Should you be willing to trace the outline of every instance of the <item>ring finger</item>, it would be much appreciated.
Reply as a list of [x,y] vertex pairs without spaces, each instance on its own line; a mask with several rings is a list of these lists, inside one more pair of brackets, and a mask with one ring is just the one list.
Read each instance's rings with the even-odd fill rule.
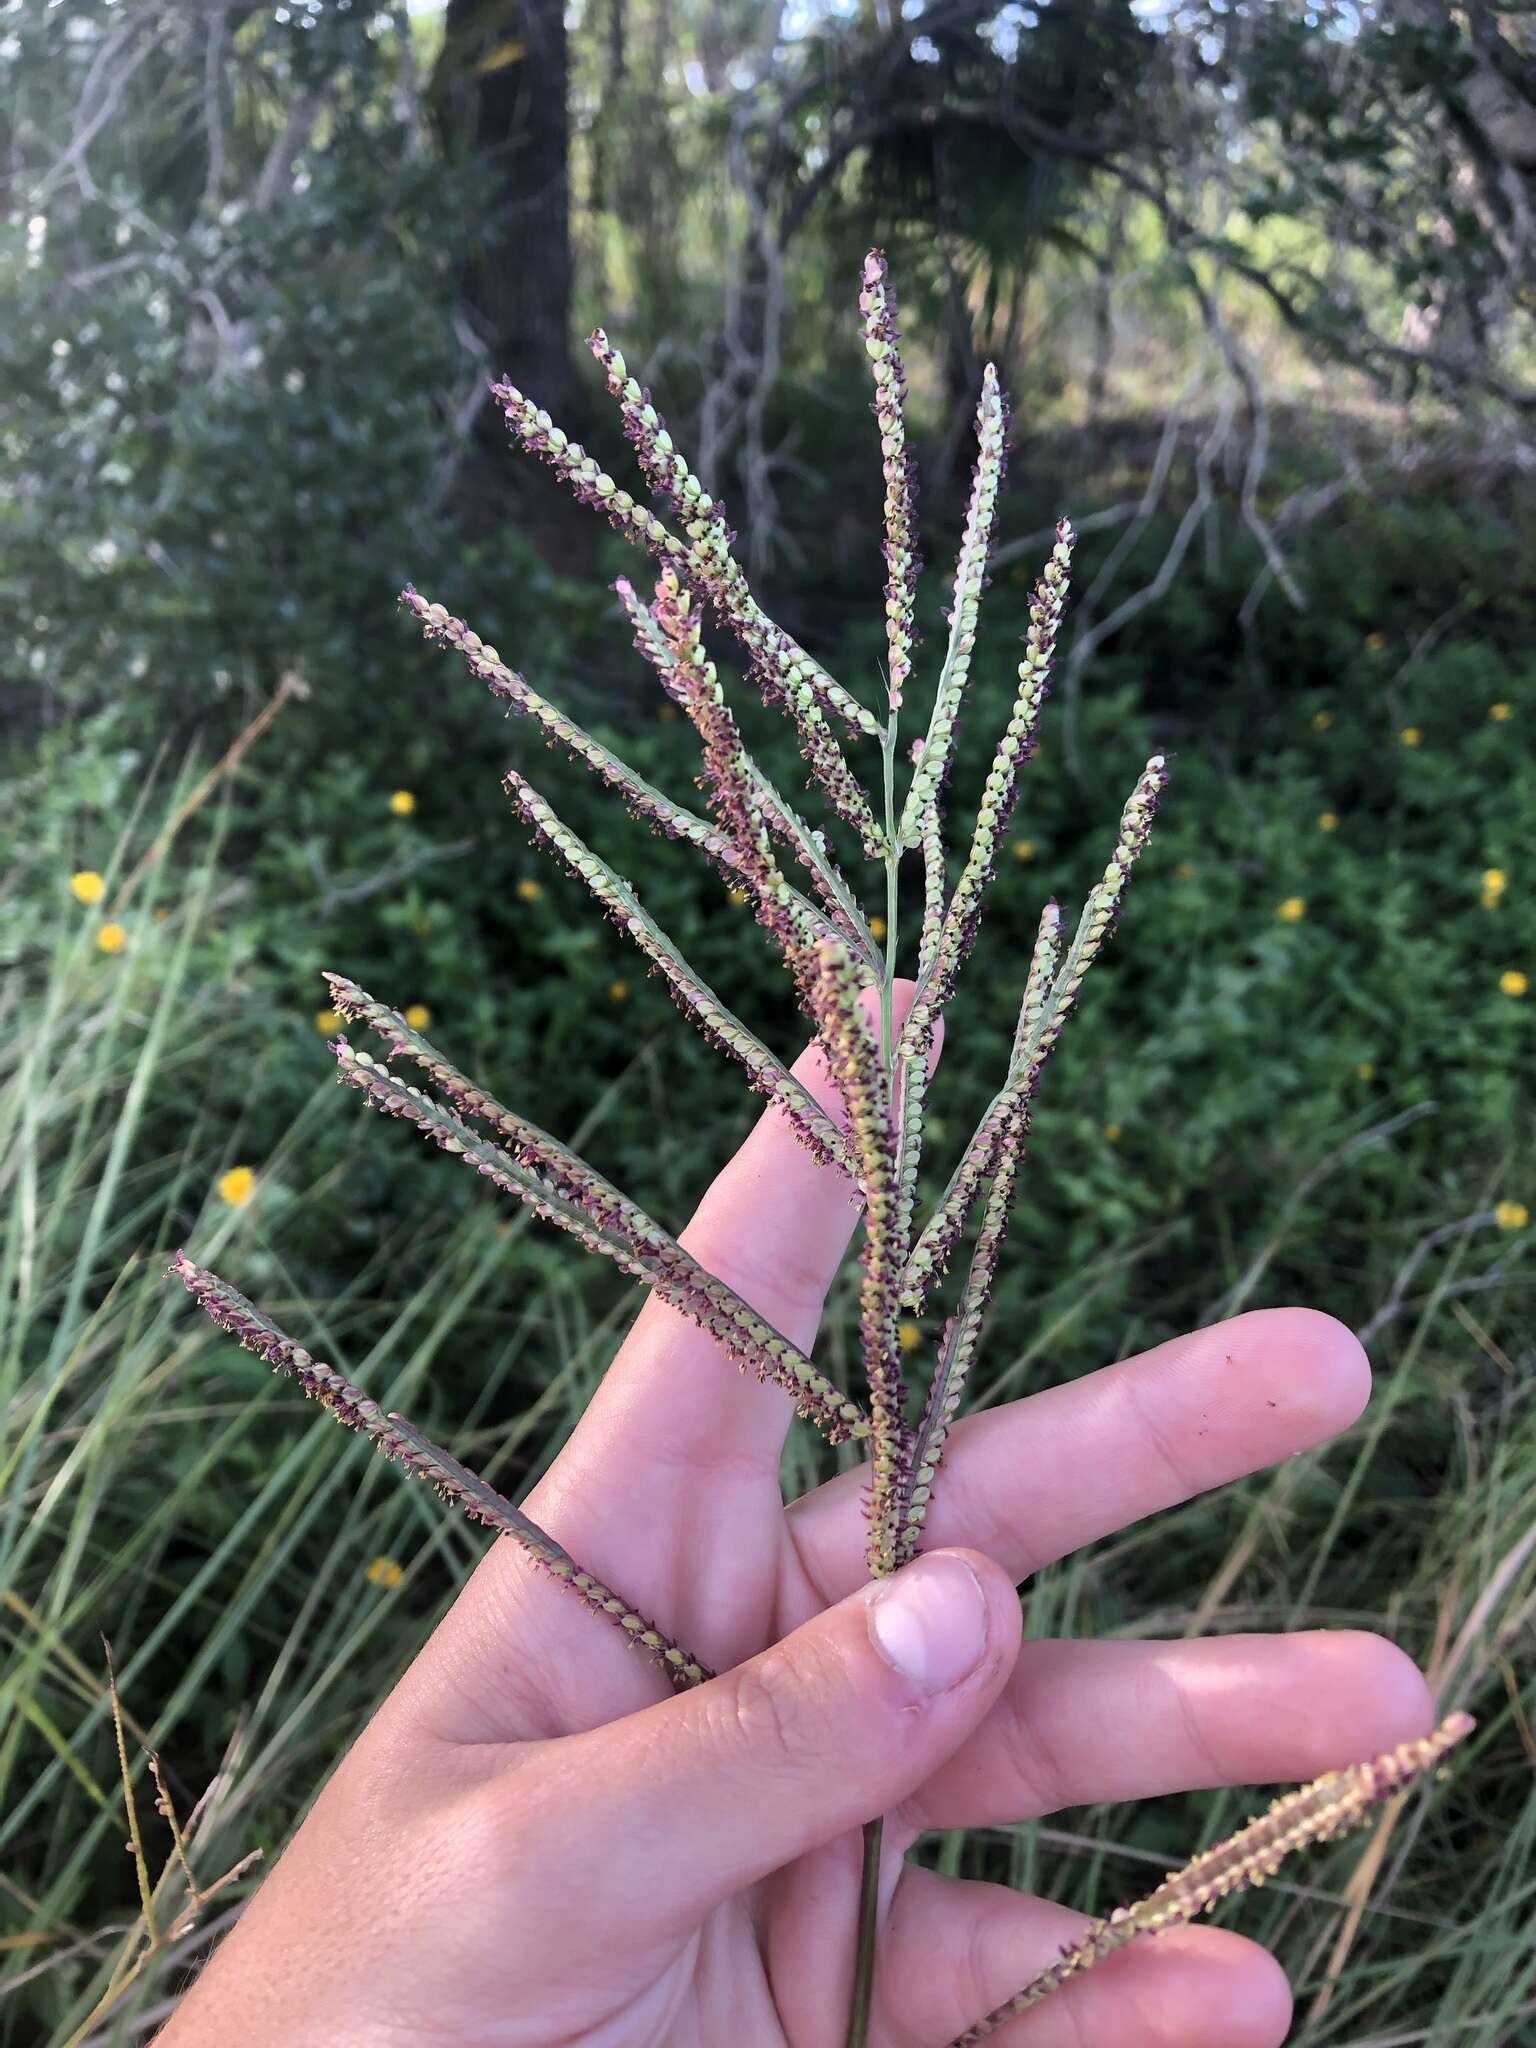
[[1077,1805],[1139,1799],[1196,1788],[1301,1781],[1428,1733],[1434,1716],[1428,1686],[1408,1656],[1380,1637],[1357,1631],[1315,1631],[1286,1636],[1242,1635],[1203,1641],[1025,1642],[1004,1693],[984,1721],[905,1805],[902,1820],[914,1830],[1001,1824]]

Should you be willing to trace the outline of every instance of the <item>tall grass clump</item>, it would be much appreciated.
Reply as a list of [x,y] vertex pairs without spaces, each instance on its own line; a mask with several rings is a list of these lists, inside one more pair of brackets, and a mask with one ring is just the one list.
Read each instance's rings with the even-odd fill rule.
[[[231,749],[212,772],[168,775],[124,748],[87,747],[78,731],[34,774],[4,786],[21,851],[0,905],[4,1033],[0,1035],[0,2039],[7,2047],[139,2040],[175,2000],[169,1988],[241,1910],[254,1855],[291,1823],[295,1784],[317,1780],[341,1725],[367,1714],[377,1685],[428,1633],[473,1555],[468,1533],[375,1481],[363,1455],[339,1459],[304,1426],[303,1404],[211,1330],[188,1324],[162,1283],[167,1258],[189,1232],[213,1259],[237,1258],[284,1313],[302,1314],[394,1401],[415,1401],[470,1325],[489,1333],[480,1399],[494,1399],[531,1341],[553,1326],[567,1363],[498,1443],[494,1472],[531,1463],[526,1441],[574,1408],[607,1334],[551,1288],[523,1286],[517,1327],[507,1335],[495,1291],[518,1237],[481,1210],[459,1225],[420,1204],[354,1235],[345,1280],[317,1264],[316,1246],[334,1247],[341,1164],[327,1140],[339,1108],[310,1014],[285,1023],[262,978],[262,931],[247,924],[249,891],[231,851]],[[354,1144],[345,1165],[354,1179],[369,1170]]]
[[[862,334],[873,375],[884,492],[884,685],[876,703],[839,682],[762,608],[738,563],[726,512],[688,467],[651,399],[601,332],[591,342],[650,491],[669,515],[654,513],[514,386],[493,387],[513,436],[654,560],[650,594],[619,584],[639,652],[697,738],[704,810],[682,806],[561,710],[446,607],[408,587],[401,599],[430,640],[452,647],[501,702],[583,763],[636,817],[712,861],[775,949],[830,1068],[845,1114],[835,1121],[684,955],[632,884],[577,834],[518,768],[504,782],[514,813],[632,940],[689,1020],[777,1106],[813,1158],[848,1175],[863,1199],[857,1391],[784,1337],[639,1205],[563,1142],[473,1080],[402,1014],[341,973],[328,975],[331,1007],[369,1043],[338,1034],[333,1045],[341,1082],[690,1318],[742,1369],[777,1387],[831,1444],[856,1443],[868,1461],[866,1566],[881,1578],[917,1555],[953,1421],[973,1375],[1042,1079],[1117,919],[1168,777],[1156,753],[1128,791],[1107,860],[1072,919],[1051,899],[1041,904],[1011,1045],[998,1065],[993,1094],[932,1206],[918,1214],[930,1081],[939,1032],[971,954],[1024,767],[1034,752],[1070,587],[1075,534],[1062,519],[1031,593],[1015,691],[972,817],[956,828],[944,808],[972,664],[1007,452],[1007,403],[989,366],[977,404],[975,464],[926,719],[902,729],[916,670],[917,527],[896,313],[882,256],[873,251],[862,270]],[[712,1674],[668,1626],[588,1571],[488,1481],[302,1342],[203,1263],[178,1252],[171,1268],[218,1326],[478,1522],[509,1538],[682,1687],[707,1684]],[[962,2038],[975,2041],[1127,1941],[1189,1919],[1237,1888],[1266,1880],[1291,1851],[1363,1821],[1436,1765],[1472,1724],[1458,1707],[1432,1737],[1317,1781],[1171,1876],[1142,1902],[1093,1923],[1073,1949]],[[811,823],[750,754],[706,634],[734,639],[758,694],[793,724],[821,821]],[[867,2038],[881,1823],[868,1825],[848,2044]],[[902,1314],[921,1314],[943,1289],[949,1306],[919,1402],[908,1388]],[[915,989],[898,1015],[897,971],[910,969]]]

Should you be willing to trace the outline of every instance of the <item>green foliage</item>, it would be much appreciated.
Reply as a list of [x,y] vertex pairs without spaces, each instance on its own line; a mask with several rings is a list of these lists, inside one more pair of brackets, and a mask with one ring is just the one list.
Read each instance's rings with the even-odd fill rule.
[[[975,1022],[951,1041],[933,1105],[955,1144],[991,1096],[993,1048],[1012,1030],[1012,961],[1027,956],[1044,894],[1073,904],[1096,869],[1116,790],[1155,743],[1173,755],[1173,783],[1140,886],[1148,909],[1126,921],[1043,1105],[1022,1229],[1052,1242],[1052,1265],[1102,1245],[1101,1231],[1192,1203],[1180,1227],[1192,1255],[1184,1307],[1207,1301],[1204,1261],[1231,1208],[1273,1202],[1288,1159],[1311,1165],[1319,1130],[1347,1131],[1432,1100],[1437,1107],[1376,1168],[1376,1202],[1390,1202],[1404,1147],[1476,1207],[1532,1084],[1531,1003],[1500,992],[1506,969],[1536,975],[1536,939],[1521,852],[1536,833],[1536,787],[1524,734],[1536,712],[1536,673],[1513,632],[1521,591],[1504,573],[1518,546],[1439,511],[1374,513],[1300,563],[1315,609],[1266,614],[1276,668],[1245,658],[1226,624],[1248,568],[1178,601],[1176,646],[1152,611],[1103,658],[1110,685],[1084,696],[1081,750],[1092,770],[1088,804],[1065,774],[1064,706],[1047,706],[1043,762],[1029,772],[1004,874],[971,972]],[[273,1142],[324,1068],[322,965],[431,1009],[437,1041],[508,1100],[538,1100],[548,1126],[568,1136],[583,1116],[589,1076],[615,1078],[648,1046],[719,1157],[750,1111],[738,1079],[672,1028],[672,1006],[620,933],[592,921],[582,888],[531,849],[494,785],[509,746],[588,844],[639,885],[655,919],[777,1050],[792,1048],[794,1025],[766,943],[741,941],[719,877],[617,813],[611,797],[540,748],[523,721],[506,727],[472,680],[397,621],[401,651],[448,697],[466,748],[435,763],[424,749],[386,775],[355,760],[295,773],[289,751],[310,707],[295,706],[245,770],[231,830],[241,893],[223,932],[270,1017],[264,1090],[246,1109],[247,1150]],[[608,1125],[599,1164],[675,1222],[699,1171],[695,1124],[648,1135],[646,1103]],[[652,681],[649,702],[587,710],[592,728],[663,789],[690,795],[687,732]],[[994,633],[979,644],[971,735],[1000,727],[1011,686],[1008,642],[1024,623],[1008,581],[992,592]],[[402,1177],[372,1155],[357,1168],[364,1209],[409,1210]],[[1489,594],[1402,674],[1404,659],[1451,598],[1467,608],[1470,559]],[[617,607],[584,636],[605,664],[639,666]],[[753,742],[768,769],[792,785],[793,755],[767,724]],[[1317,1220],[1349,1243],[1374,1224],[1345,1199]],[[972,747],[957,770],[956,805],[971,802],[980,769]],[[1509,878],[1496,907],[1483,906],[1482,873],[1495,867]],[[930,1158],[934,1194],[953,1161],[941,1140]],[[100,842],[80,837],[74,865],[100,865]],[[570,662],[529,670],[554,693]],[[394,787],[412,789],[414,813],[391,815]],[[1112,680],[1139,670],[1156,679],[1141,693]],[[476,622],[505,639],[505,615],[481,611]],[[1407,615],[1400,580],[1413,567],[1418,586]],[[1276,915],[1291,897],[1306,903],[1295,924]],[[838,669],[855,675],[863,651],[852,643]],[[1360,1319],[1343,1293],[1323,1303]]]
[[[0,364],[9,399],[5,446],[19,484],[4,515],[7,664],[49,715],[131,698],[183,719],[297,666],[321,682],[341,674],[382,693],[394,683],[384,595],[407,558],[426,568],[448,554],[448,523],[436,501],[448,395],[480,367],[453,331],[454,268],[481,205],[475,181],[419,152],[397,91],[398,46],[359,10],[328,9],[314,34],[256,18],[239,32],[250,97],[231,108],[224,155],[245,173],[232,197],[170,140],[181,95],[201,90],[190,33],[177,35],[174,7],[126,21],[97,9],[28,13],[17,27],[16,67],[33,85],[23,132],[34,175],[31,220],[13,215],[0,248],[8,305]],[[66,160],[73,95],[112,54],[114,34],[145,59],[124,81],[140,120],[108,159],[71,178],[49,155]],[[292,146],[299,170],[265,191],[259,169],[282,144],[285,95],[317,96]]]
[[[283,1838],[302,1796],[451,1594],[474,1545],[421,1499],[345,1456],[257,1364],[176,1318],[157,1271],[183,1237],[230,1264],[384,1400],[409,1406],[513,1498],[555,1450],[619,1334],[629,1298],[496,1209],[452,1160],[420,1161],[403,1133],[349,1113],[312,1018],[325,996],[308,963],[338,961],[432,1006],[436,1038],[675,1222],[751,1112],[739,1077],[678,1029],[669,1002],[569,881],[523,852],[511,821],[486,817],[472,853],[322,912],[288,837],[323,816],[355,879],[461,829],[463,790],[496,770],[509,736],[589,839],[643,886],[664,924],[783,1052],[795,1041],[771,956],[720,914],[724,884],[496,719],[489,698],[464,714],[487,750],[394,784],[335,767],[295,784],[285,768],[289,710],[129,903],[122,954],[93,944],[112,895],[172,806],[164,783],[132,812],[148,764],[108,722],[51,735],[33,778],[6,791],[25,857],[5,906],[4,957],[20,972],[3,1077],[8,1275],[39,1212],[31,1291],[6,1328],[5,1453],[29,1526],[7,1539],[0,1580],[52,1634],[4,1606],[4,1862],[42,1903],[40,1916],[7,1904],[6,1933],[107,1918],[130,1901],[104,1699],[69,1675],[60,1644],[98,1675],[95,1631],[108,1619],[129,1712],[151,1722],[186,1806],[245,1726],[237,1793],[208,1839],[203,1875]],[[997,1401],[1233,1307],[1302,1298],[1364,1325],[1401,1295],[1372,1342],[1384,1385],[1356,1440],[1047,1574],[1030,1605],[1036,1630],[1196,1626],[1249,1624],[1256,1607],[1289,1623],[1389,1615],[1407,1648],[1427,1655],[1453,1560],[1460,1618],[1531,1516],[1536,1454],[1523,1374],[1529,1233],[1494,1221],[1498,1200],[1535,1206],[1528,1130],[1532,1000],[1501,995],[1498,975],[1536,956],[1524,847],[1536,829],[1536,675],[1511,631],[1521,593],[1486,524],[1402,506],[1350,526],[1344,617],[1317,609],[1275,636],[1276,659],[1192,718],[1194,685],[1229,662],[1230,593],[1219,584],[1187,601],[1179,687],[1161,671],[1151,615],[1109,658],[1155,683],[1084,696],[1085,795],[1067,778],[1064,707],[1048,710],[1043,759],[1028,773],[1011,855],[932,1097],[931,1197],[992,1088],[1042,895],[1072,900],[1096,871],[1119,787],[1152,740],[1173,741],[1174,782],[1127,917],[1043,1095],[977,1397]],[[1436,1829],[1443,1846],[1393,1898],[1445,1924],[1410,1962],[1370,1915],[1323,2044],[1396,2020],[1511,2009],[1503,1972],[1534,1845],[1507,1824],[1528,1794],[1496,1664],[1473,1664],[1488,1745]],[[946,1844],[948,1867],[1046,1880],[1058,1897],[1096,1902],[1076,1857],[1036,1829]],[[1107,1812],[1087,1824],[1111,1860],[1231,1829],[1242,1802],[1213,1794],[1177,1814]],[[7,2048],[85,2009],[93,1964],[50,1965],[8,2002]],[[684,733],[650,706],[594,724],[653,780],[686,794]],[[1010,690],[1007,613],[1024,591],[1002,582],[978,657],[973,735],[1001,716]],[[1402,677],[1401,664],[1476,559],[1488,596]],[[1330,1913],[1317,1899],[1274,1932],[1297,1966]],[[1452,1930],[1468,1885],[1489,1898],[1478,1946]],[[237,1162],[255,1172],[250,1203],[230,1209],[215,1184]],[[88,866],[108,877],[102,904],[74,903],[66,878]],[[397,1590],[366,1577],[379,1556],[406,1567]],[[955,803],[969,801],[979,764],[963,747]],[[1318,594],[1337,544],[1301,565]],[[1508,877],[1496,909],[1481,902],[1487,866]],[[410,660],[447,665],[400,622]],[[588,629],[618,660],[626,625]],[[391,815],[392,787],[414,787],[415,813]],[[1416,610],[1401,611],[1401,578],[1417,563]],[[1116,1861],[1118,1891],[1142,1888],[1137,1864]],[[1421,1237],[1451,1230],[1402,1281]],[[1431,1098],[1434,1113],[1370,1138]],[[287,828],[264,827],[278,785]]]
[[[101,954],[94,936],[173,803],[131,730],[117,717],[55,731],[5,798],[18,856],[0,935],[14,996],[3,1100],[7,1274],[35,1276],[5,1335],[5,1451],[28,1526],[6,1539],[0,1583],[55,1633],[0,1609],[12,1669],[0,1701],[9,1829],[0,1856],[43,1903],[40,1916],[7,1905],[6,1933],[104,1917],[129,1902],[104,1700],[68,1674],[60,1643],[96,1674],[95,1630],[108,1618],[130,1712],[153,1721],[185,1806],[246,1726],[238,1795],[209,1838],[204,1875],[284,1836],[300,1798],[452,1592],[472,1543],[321,1435],[254,1362],[173,1320],[157,1270],[184,1237],[228,1264],[382,1399],[407,1405],[513,1498],[556,1449],[620,1332],[630,1296],[495,1208],[454,1161],[418,1159],[404,1133],[349,1113],[315,1024],[323,962],[431,1007],[436,1041],[629,1187],[671,1226],[752,1114],[740,1077],[679,1028],[667,997],[572,880],[535,858],[492,790],[509,747],[776,1051],[797,1042],[771,949],[723,914],[724,880],[624,817],[605,794],[392,614],[385,622],[465,743],[450,759],[423,734],[382,760],[307,760],[309,704],[292,704],[129,899],[122,953]],[[1205,1626],[1279,1600],[1289,1622],[1390,1613],[1407,1648],[1428,1654],[1449,1562],[1473,1544],[1459,1614],[1529,1520],[1536,1459],[1523,1373],[1529,1232],[1494,1220],[1498,1201],[1536,1208],[1529,1129],[1532,999],[1500,992],[1507,969],[1536,973],[1536,921],[1520,852],[1536,836],[1536,676],[1518,626],[1528,602],[1519,529],[1450,506],[1362,509],[1297,559],[1313,609],[1269,612],[1246,650],[1230,625],[1254,565],[1235,551],[1181,590],[1174,641],[1152,608],[1111,647],[1080,709],[1081,788],[1069,776],[1067,705],[1052,704],[932,1100],[926,1202],[992,1092],[1043,895],[1072,904],[1098,871],[1119,792],[1154,742],[1172,753],[1174,780],[1127,916],[1042,1096],[977,1397],[997,1401],[1231,1308],[1299,1298],[1368,1325],[1385,1385],[1357,1441],[1048,1574],[1030,1608],[1036,1629],[1181,1627],[1208,1587]],[[1501,2008],[1499,1927],[1515,1909],[1532,1845],[1481,1827],[1472,1791],[1455,1794],[1460,1859],[1397,1892],[1450,1921],[1467,1884],[1490,1894],[1486,1950],[1438,1937],[1410,1970],[1369,1920],[1358,1965],[1396,2016]],[[993,589],[953,801],[968,806],[1014,687],[1009,640],[1023,628],[1024,579]],[[582,706],[589,725],[655,783],[686,797],[692,745],[650,680],[643,695]],[[619,607],[587,619],[559,588],[547,687],[570,680],[577,646],[602,674],[635,662]],[[1021,1878],[1049,1856],[1056,1895],[1078,1897],[1079,1867],[1034,1830],[949,1844],[951,1865]],[[1139,1812],[1095,1819],[1099,1839],[1158,1852],[1243,1818],[1237,1800],[1213,1796],[1177,1819]],[[93,1965],[47,1968],[9,2004],[7,2048],[85,2009]],[[1494,1665],[1481,1666],[1479,1783],[1525,1771]],[[753,751],[792,788],[793,744],[764,721]],[[1360,2008],[1352,1977],[1319,2042],[1352,2040]],[[839,674],[875,676],[879,631],[842,648]],[[249,1204],[229,1208],[216,1184],[237,1163],[255,1174]],[[67,877],[89,867],[107,878],[102,903],[76,904]],[[407,1567],[398,1591],[366,1577],[379,1556]],[[790,1483],[819,1469],[799,1440]],[[466,851],[390,875],[468,837]],[[508,642],[499,606],[475,619]]]

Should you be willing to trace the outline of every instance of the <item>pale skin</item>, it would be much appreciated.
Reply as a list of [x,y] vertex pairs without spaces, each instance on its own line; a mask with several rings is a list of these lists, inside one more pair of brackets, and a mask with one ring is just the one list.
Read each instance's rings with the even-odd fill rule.
[[[1306,1308],[1252,1312],[956,1426],[918,1563],[877,1590],[865,1584],[863,1474],[850,1473],[785,1508],[777,1472],[791,1410],[783,1393],[741,1376],[695,1327],[652,1298],[528,1511],[566,1547],[723,1676],[676,1696],[653,1664],[506,1541],[495,1543],[445,1620],[329,1782],[300,1831],[165,2031],[159,2048],[405,2048],[552,2048],[577,2041],[609,2048],[840,2048],[846,2023],[864,1821],[887,1814],[872,2048],[937,2048],[1025,1983],[1082,1925],[1076,1913],[990,1885],[942,1879],[903,1859],[924,1829],[1003,1824],[1076,1804],[1307,1778],[1429,1731],[1432,1701],[1413,1663],[1378,1636],[1338,1631],[1192,1641],[1024,1642],[1016,1583],[1096,1537],[1320,1443],[1356,1418],[1370,1391],[1366,1359],[1347,1329]],[[1203,1926],[1131,1946],[999,2032],[1001,2048],[1280,2048],[1291,2014],[1284,1975],[1262,1948]],[[846,1180],[810,1160],[772,1109],[704,1197],[683,1242],[806,1349],[859,1212]],[[818,1054],[804,1054],[795,1071],[835,1110]]]

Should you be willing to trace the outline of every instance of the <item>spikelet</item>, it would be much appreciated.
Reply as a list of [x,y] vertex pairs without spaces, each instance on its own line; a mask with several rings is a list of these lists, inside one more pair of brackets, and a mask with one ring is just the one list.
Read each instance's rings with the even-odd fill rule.
[[1061,911],[1054,898],[1049,898],[1042,909],[1009,1061],[1010,1073],[1020,1065],[1026,1051],[1035,1041],[1060,968],[1064,925]]
[[880,723],[759,607],[730,551],[731,536],[720,509],[674,449],[662,419],[600,331],[591,340],[648,478],[676,505],[687,539],[681,539],[619,487],[582,448],[567,437],[515,387],[504,381],[491,387],[509,427],[529,451],[545,459],[582,501],[602,507],[620,530],[642,542],[686,584],[700,589],[745,645],[764,699],[789,711],[813,776],[836,811],[853,827],[867,856],[881,858],[885,838],[846,762],[828,719],[835,716],[868,737],[880,737]]
[[430,603],[409,585],[401,592],[400,604],[415,616],[429,639],[459,651],[469,669],[514,713],[532,718],[548,736],[586,764],[608,786],[616,790],[633,814],[666,836],[694,845],[719,864],[734,882],[738,856],[720,825],[694,814],[664,795],[501,661],[498,651],[440,604]]
[[445,1501],[460,1508],[468,1518],[511,1538],[543,1569],[578,1594],[588,1608],[621,1629],[628,1640],[649,1652],[679,1690],[699,1685],[713,1675],[630,1603],[577,1564],[570,1554],[521,1510],[398,1415],[389,1414],[329,1365],[311,1356],[235,1289],[178,1251],[169,1270],[216,1325],[285,1376],[290,1377],[344,1425],[369,1437],[380,1451],[414,1475],[429,1478]]
[[622,357],[599,328],[587,343],[603,370],[609,392],[618,404],[624,429],[652,489],[668,502],[687,536],[682,548],[692,573],[685,579],[698,585],[755,656],[774,640],[798,671],[793,709],[813,705],[824,714],[830,712],[867,737],[879,738],[879,722],[761,611],[731,550],[733,541],[723,506],[708,494],[675,446],[665,422],[647,393],[629,373]]
[[1328,1841],[1368,1819],[1379,1804],[1436,1770],[1449,1750],[1471,1733],[1475,1724],[1469,1715],[1454,1711],[1430,1736],[1403,1744],[1369,1762],[1331,1772],[1273,1803],[1267,1813],[1226,1841],[1201,1854],[1137,1904],[1117,1909],[1108,1919],[1091,1921],[1077,1941],[1018,1993],[956,2038],[949,2048],[972,2048],[1007,2022],[1138,1936],[1161,1934],[1196,1917],[1233,1891],[1262,1884],[1289,1854],[1312,1843]]
[[1166,764],[1161,754],[1150,758],[1122,813],[1115,848],[1102,877],[1086,901],[1080,921],[1034,1034],[1020,1053],[1021,1062],[1042,1060],[1054,1046],[1067,1016],[1075,1004],[1084,977],[1117,922],[1131,874],[1149,838],[1155,812],[1168,780]]
[[924,907],[918,954],[918,978],[924,984],[930,979],[937,955],[946,904],[946,867],[939,809],[931,804],[924,812],[920,827],[920,834],[924,872]]
[[[995,1147],[992,1178],[967,1274],[956,1310],[946,1325],[931,1387],[914,1438],[909,1477],[900,1504],[898,1546],[899,1563],[915,1557],[948,1431],[957,1411],[979,1345],[990,1288],[1007,1229],[1017,1177],[1023,1162],[1028,1106],[1016,1112]],[[1020,1012],[1018,1034],[1026,1037],[1043,1011],[1060,957],[1061,918],[1054,901],[1049,901],[1042,912]],[[911,1300],[904,1274],[903,1299]]]
[[[1087,898],[1067,955],[1053,976],[1050,994],[1021,1043],[1016,1036],[1016,1058],[1003,1086],[985,1112],[950,1181],[913,1248],[903,1278],[903,1301],[919,1307],[936,1272],[942,1269],[960,1233],[970,1207],[995,1162],[998,1145],[1033,1098],[1045,1064],[1056,1045],[1088,971],[1114,927],[1132,871],[1149,837],[1156,806],[1168,779],[1164,758],[1155,755],[1147,764],[1123,810],[1114,850],[1101,878]],[[933,979],[943,979],[943,951]]]
[[[882,964],[868,927],[848,885],[828,851],[824,833],[811,827],[788,803],[745,750],[742,756],[762,816],[778,840],[808,871],[832,926],[878,974]],[[687,708],[679,677],[677,655],[655,616],[626,579],[619,578],[614,585],[633,627],[637,649],[655,670],[665,692],[682,708]],[[739,859],[733,847],[728,853],[732,864]],[[661,574],[675,578],[675,572],[668,567]]]
[[688,539],[687,572],[681,579],[700,590],[747,647],[764,700],[786,710],[794,721],[811,774],[835,810],[853,827],[867,856],[879,859],[883,852],[883,836],[828,720],[834,715],[869,737],[879,737],[878,722],[760,609],[731,550],[732,539],[722,506],[709,496],[676,449],[659,413],[600,329],[588,340],[620,409],[626,433],[653,488],[669,499]]
[[758,921],[775,937],[785,958],[794,963],[825,934],[824,921],[804,914],[780,869],[767,819],[760,800],[760,787],[721,688],[715,665],[706,656],[690,596],[669,566],[661,572],[651,615],[671,655],[672,690],[697,730],[703,753],[703,781],[712,809],[731,842],[740,876],[756,899]]
[[580,502],[602,511],[621,534],[647,548],[658,559],[674,561],[686,575],[690,549],[658,517],[619,485],[581,445],[552,423],[550,415],[504,378],[491,384],[491,394],[501,408],[506,425],[525,450],[544,461]]
[[967,858],[949,903],[937,945],[934,977],[940,1001],[947,1000],[959,971],[974,944],[983,897],[1014,806],[1019,771],[1036,749],[1040,716],[1048,689],[1055,644],[1066,600],[1068,573],[1075,536],[1065,519],[1059,523],[1054,548],[1033,594],[1024,656],[1018,666],[1018,691],[984,786]]

